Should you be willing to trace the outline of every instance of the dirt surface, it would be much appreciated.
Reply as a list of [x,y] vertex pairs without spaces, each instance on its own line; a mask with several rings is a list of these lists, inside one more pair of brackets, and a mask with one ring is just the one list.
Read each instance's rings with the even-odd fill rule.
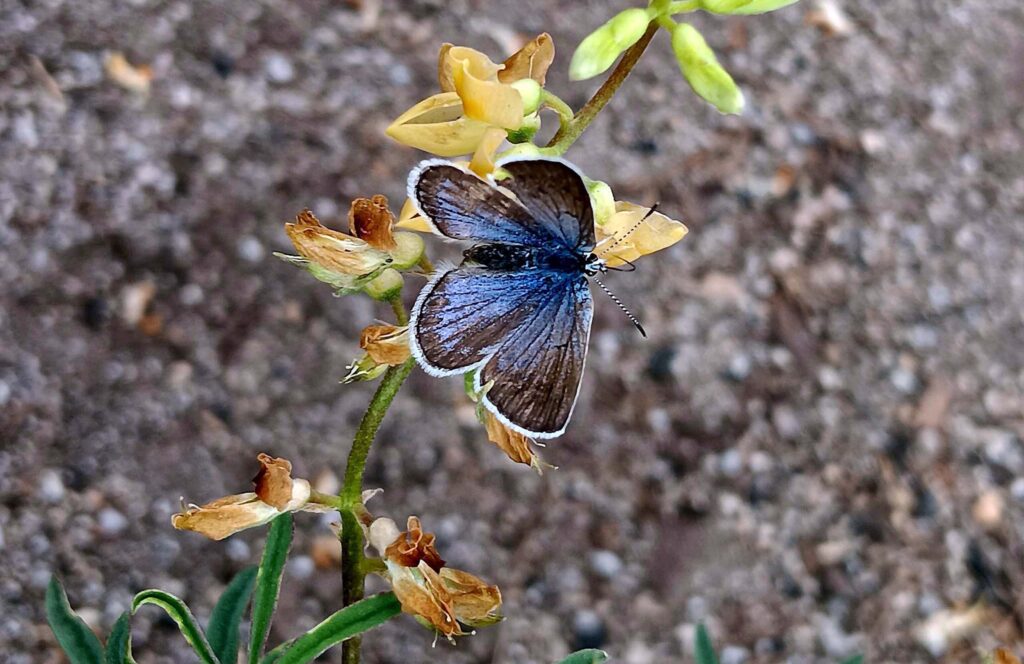
[[[663,33],[617,98],[568,157],[630,201],[652,203],[691,226],[686,240],[609,282],[641,317],[651,337],[644,342],[610,301],[598,300],[589,367],[570,432],[542,451],[556,469],[539,477],[487,443],[455,381],[415,373],[389,415],[370,463],[367,484],[385,488],[374,509],[398,519],[420,514],[449,563],[499,583],[508,620],[450,648],[404,617],[366,637],[367,662],[548,663],[584,645],[605,647],[619,663],[688,661],[694,623],[705,620],[726,662],[832,662],[861,651],[872,661],[977,661],[977,648],[1020,642],[1024,605],[1024,223],[1024,7],[1019,0],[843,1],[846,34],[828,34],[808,0],[767,17],[694,19],[747,93],[744,117],[720,117],[686,89]],[[568,83],[565,73],[574,44],[623,2],[203,2],[7,0],[0,9],[0,659],[9,664],[61,661],[42,616],[42,594],[52,571],[64,578],[73,603],[104,634],[137,590],[154,585],[182,595],[203,618],[230,575],[258,559],[261,530],[215,544],[168,526],[180,496],[199,502],[246,489],[260,450],[289,457],[298,472],[330,490],[373,385],[339,386],[363,326],[389,312],[364,298],[334,299],[328,289],[269,254],[288,248],[281,224],[306,205],[337,226],[352,197],[382,192],[400,204],[407,172],[423,155],[393,143],[381,133],[388,121],[436,88],[434,69],[440,41],[471,45],[500,58],[530,36],[547,29],[559,50],[548,85],[578,107],[598,83]],[[326,520],[301,516],[272,639],[292,636],[339,607],[340,586]],[[194,662],[172,624],[147,608],[135,620],[135,652],[141,662]],[[153,70],[148,95],[125,88],[104,73],[105,56],[117,51]]]

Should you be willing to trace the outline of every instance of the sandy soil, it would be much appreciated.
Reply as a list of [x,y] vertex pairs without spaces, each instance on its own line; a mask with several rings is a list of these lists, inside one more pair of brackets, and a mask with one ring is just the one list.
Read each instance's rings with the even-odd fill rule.
[[[366,637],[367,662],[552,662],[579,645],[599,645],[627,664],[686,661],[695,621],[706,621],[727,662],[831,662],[860,651],[871,661],[977,661],[976,649],[1020,641],[1024,606],[1024,224],[1024,6],[1018,0],[840,1],[849,32],[832,36],[805,21],[817,5],[807,0],[778,14],[747,19],[695,18],[749,97],[744,117],[721,117],[688,92],[663,34],[618,97],[569,157],[628,201],[653,202],[691,226],[689,238],[610,283],[641,316],[651,337],[643,342],[610,301],[598,301],[588,374],[570,433],[542,451],[559,469],[540,476],[508,462],[484,437],[460,394],[460,384],[415,373],[386,422],[369,466],[368,485],[386,488],[375,508],[400,520],[419,513],[449,562],[501,584],[509,620],[451,648],[403,617]],[[262,532],[215,544],[168,527],[180,495],[199,502],[247,488],[259,450],[291,458],[298,472],[330,489],[373,385],[340,386],[362,327],[388,312],[365,299],[341,299],[269,253],[288,248],[281,224],[304,205],[336,224],[352,197],[381,192],[400,202],[406,173],[423,155],[392,143],[381,132],[391,118],[435,89],[436,48],[441,40],[470,45],[500,57],[527,37],[547,29],[559,49],[549,86],[578,106],[597,83],[569,84],[565,72],[574,44],[622,2],[246,2],[7,1],[0,8],[0,657],[11,664],[61,661],[42,617],[42,595],[51,571],[63,576],[74,604],[104,633],[137,590],[154,585],[179,593],[204,617],[229,576],[257,559]],[[338,607],[340,588],[326,522],[301,517],[273,638],[287,638]],[[139,662],[193,662],[172,625],[147,609],[134,622]],[[104,57],[113,50],[153,69],[148,96],[120,86],[104,74]]]

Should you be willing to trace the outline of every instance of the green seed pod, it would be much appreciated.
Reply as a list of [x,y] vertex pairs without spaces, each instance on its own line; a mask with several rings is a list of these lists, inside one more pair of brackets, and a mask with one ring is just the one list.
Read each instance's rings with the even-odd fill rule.
[[587,178],[585,182],[590,197],[596,225],[602,225],[616,212],[614,196],[610,186],[604,182]]
[[611,67],[617,58],[643,36],[651,19],[647,9],[633,8],[622,11],[586,37],[577,48],[571,60],[569,72],[570,80],[585,80],[602,73]]
[[766,13],[793,4],[799,0],[701,0],[700,4],[701,8],[708,12],[720,14],[747,15]]
[[525,78],[512,82],[510,85],[518,91],[523,101],[523,112],[524,116],[528,116],[536,111],[540,107],[542,92],[542,88],[538,82],[530,78]]
[[728,73],[719,63],[716,56],[703,37],[692,25],[682,23],[675,26],[672,35],[672,46],[683,74],[695,92],[723,113],[740,114],[744,105],[743,94]]
[[396,269],[388,268],[370,282],[364,287],[364,291],[373,298],[380,301],[388,301],[400,295],[403,285],[403,277]]
[[417,233],[407,232],[396,232],[393,237],[397,246],[390,254],[393,260],[392,267],[398,270],[406,270],[418,264],[424,253],[425,245],[421,235]]

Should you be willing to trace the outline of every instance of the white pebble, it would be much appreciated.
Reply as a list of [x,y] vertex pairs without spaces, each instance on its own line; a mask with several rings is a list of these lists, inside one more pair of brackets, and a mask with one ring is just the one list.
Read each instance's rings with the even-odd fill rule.
[[99,527],[102,533],[109,535],[115,535],[124,531],[129,525],[126,517],[117,510],[107,506],[100,511],[97,518]]
[[55,470],[51,469],[46,469],[40,475],[36,494],[42,501],[52,504],[59,503],[63,498],[65,494],[65,488],[59,473]]

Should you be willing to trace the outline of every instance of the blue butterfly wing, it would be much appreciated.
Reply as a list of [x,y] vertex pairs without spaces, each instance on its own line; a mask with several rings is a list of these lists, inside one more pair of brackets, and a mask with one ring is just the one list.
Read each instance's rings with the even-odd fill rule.
[[486,406],[507,425],[523,434],[538,438],[552,438],[563,433],[571,416],[578,394],[585,363],[593,312],[593,304],[588,284],[582,275],[558,273],[545,289],[537,293],[538,306],[527,321],[519,325],[481,369],[477,377],[477,388],[491,384],[483,399]]
[[582,251],[591,251],[595,244],[594,218],[589,194],[582,176],[573,166],[561,160],[545,159],[520,159],[499,162],[498,166],[506,171],[510,176],[499,181],[500,185],[513,192],[518,200],[533,216],[538,223],[559,237],[567,248]]
[[508,272],[491,270],[477,266],[464,266],[444,272],[423,289],[414,308],[411,321],[413,351],[422,366],[434,375],[450,375],[481,367],[477,388],[490,384],[483,403],[505,423],[519,432],[538,438],[556,437],[564,431],[576,400],[583,371],[592,316],[592,301],[586,279],[580,274],[539,270]]
[[441,234],[453,239],[549,248],[559,246],[567,251],[590,250],[594,243],[594,224],[589,195],[581,175],[569,164],[560,160],[526,159],[499,163],[511,175],[495,184],[448,162],[426,161],[410,174],[409,195],[419,210]]
[[413,351],[426,370],[436,375],[448,375],[464,372],[479,364],[500,347],[506,339],[539,305],[538,300],[546,291],[536,272],[521,271],[515,272],[497,271],[478,266],[465,265],[439,274],[422,290],[412,311],[410,326],[413,331]]

